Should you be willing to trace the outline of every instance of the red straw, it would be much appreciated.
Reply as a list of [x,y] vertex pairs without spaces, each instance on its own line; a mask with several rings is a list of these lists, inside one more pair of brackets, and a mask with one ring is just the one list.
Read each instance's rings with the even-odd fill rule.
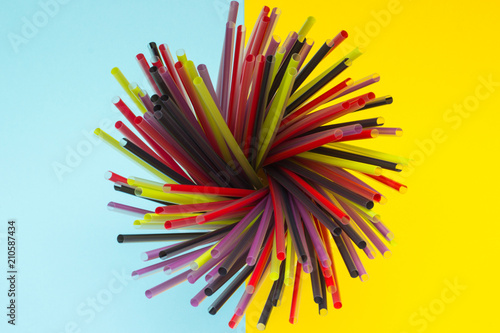
[[312,110],[325,103],[333,96],[348,87],[348,82],[353,79],[348,78],[327,91],[313,100],[296,110],[291,113],[283,119],[280,125],[281,126],[287,125],[301,115],[309,113]]
[[310,185],[303,179],[294,173],[287,169],[280,167],[279,169],[293,180],[295,184],[302,188],[304,192],[333,215],[338,219],[344,224],[348,224],[350,220],[349,216],[347,214],[337,207],[329,200],[322,195],[315,189]]
[[295,276],[293,293],[290,314],[289,321],[292,325],[293,324],[297,323],[300,298],[300,289],[301,279],[302,265],[301,263],[297,261],[296,268]]
[[156,94],[161,95],[160,91],[151,75],[150,71],[149,73],[150,66],[147,61],[144,55],[144,54],[141,53],[136,55],[136,59],[140,66],[144,74],[148,80],[148,81],[153,89],[155,90]]
[[121,121],[117,121],[115,124],[115,128],[126,138],[149,154],[157,158],[158,159],[162,159],[152,150],[138,137]]
[[252,49],[250,50],[249,54],[256,56],[258,55],[262,45],[263,39],[265,35],[270,19],[268,16],[263,16],[259,22],[258,26],[256,30],[255,37],[254,41],[252,45]]
[[333,45],[325,57],[329,55],[333,50],[339,46],[341,42],[342,42],[348,37],[348,33],[346,31],[342,30],[341,32],[334,37],[333,41]]
[[376,137],[377,130],[375,129],[364,129],[364,130],[359,133],[360,134],[355,134],[347,136],[344,138],[339,139],[337,142],[353,141],[358,140],[368,139],[372,139]]
[[189,101],[188,96],[185,90],[181,80],[175,68],[175,63],[173,59],[169,49],[167,45],[163,44],[162,43],[159,47],[159,51],[163,59],[163,61],[165,65],[177,86],[183,95],[186,101]]
[[245,122],[246,125],[244,129],[244,152],[246,157],[249,157],[251,141],[254,128],[254,125],[259,97],[261,86],[265,62],[265,57],[262,55],[258,55],[256,61],[256,70],[254,70],[254,74],[252,82],[252,93],[250,105],[248,109],[247,116]]
[[270,191],[266,188],[262,188],[262,189],[255,191],[251,194],[247,196],[237,200],[235,200],[231,203],[217,210],[197,216],[196,219],[196,223],[203,224],[214,220],[226,214],[231,211],[247,206],[251,205],[264,197]]
[[382,175],[378,176],[373,175],[365,174],[367,176],[378,181],[379,182],[388,186],[400,192],[406,192],[407,188],[407,186],[402,184]]
[[263,273],[267,263],[272,250],[274,234],[274,229],[269,236],[254,269],[249,281],[245,289],[248,294],[253,294],[260,279]]
[[336,141],[342,138],[342,131],[339,129],[333,129],[322,132],[313,134],[295,139],[295,140],[288,141],[285,145],[290,146],[290,148],[286,148],[272,155],[267,157],[263,164],[265,166],[299,154],[324,145],[328,143]]
[[228,204],[235,200],[224,200],[226,201],[209,202],[205,203],[189,204],[181,205],[161,206],[156,208],[155,213],[158,214],[166,214],[185,213],[202,212],[214,210],[223,207]]
[[234,118],[232,119],[233,123],[232,129],[234,137],[238,143],[242,143],[242,139],[243,129],[244,125],[245,113],[250,85],[252,80],[252,76],[255,64],[255,55],[248,55],[245,59],[243,66],[241,83],[238,101],[236,110],[233,111]]
[[111,171],[108,171],[107,178],[109,180],[113,182],[120,182],[126,184],[127,184],[127,178],[126,178],[115,173]]

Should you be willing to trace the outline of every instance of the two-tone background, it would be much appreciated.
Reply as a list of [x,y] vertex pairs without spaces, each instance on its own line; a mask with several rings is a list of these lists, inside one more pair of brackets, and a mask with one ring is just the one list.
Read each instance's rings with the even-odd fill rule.
[[[193,309],[188,301],[201,287],[184,284],[148,301],[144,295],[144,290],[166,279],[160,275],[133,282],[129,272],[143,266],[138,254],[150,246],[116,244],[116,233],[133,233],[131,218],[106,210],[107,201],[134,202],[114,191],[102,175],[109,169],[127,176],[147,175],[93,137],[94,127],[112,130],[114,122],[122,118],[109,101],[116,95],[124,95],[109,71],[117,65],[131,81],[147,86],[134,57],[138,53],[147,53],[147,42],[167,43],[173,51],[182,47],[196,64],[205,63],[213,77],[217,71],[229,1],[135,1],[31,0],[3,3],[0,15],[1,74],[0,167],[1,182],[0,211],[0,319],[1,332],[229,332],[227,325],[237,300],[231,300],[215,318],[206,312],[207,303]],[[315,331],[417,333],[499,329],[496,321],[498,237],[498,132],[500,97],[500,50],[497,44],[499,6],[493,1],[368,0],[347,2],[263,0],[240,1],[239,23],[251,27],[262,6],[281,7],[282,13],[275,33],[284,39],[289,31],[299,29],[308,15],[318,19],[309,36],[316,40],[313,51],[343,28],[351,35],[331,57],[339,57],[352,46],[363,45],[367,51],[344,76],[356,79],[378,72],[382,80],[372,87],[377,95],[393,95],[395,104],[368,112],[372,115],[385,117],[387,125],[404,128],[404,137],[395,139],[383,138],[375,140],[379,149],[411,157],[414,162],[399,179],[410,187],[406,195],[386,191],[390,202],[379,211],[396,236],[397,244],[390,259],[365,260],[370,279],[367,283],[351,279],[342,268],[339,273],[344,307],[320,318],[310,296],[309,283],[304,286],[298,325],[288,324],[289,292],[269,322],[267,332],[304,332]],[[17,326],[7,324],[7,228],[8,219],[17,219]],[[264,301],[264,296],[256,299],[237,332],[253,332]]]

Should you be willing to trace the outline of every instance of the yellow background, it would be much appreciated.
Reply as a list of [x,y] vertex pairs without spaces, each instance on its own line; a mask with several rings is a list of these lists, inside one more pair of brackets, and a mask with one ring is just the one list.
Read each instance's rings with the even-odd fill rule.
[[[263,5],[282,8],[282,13],[275,32],[284,39],[290,30],[297,31],[308,15],[318,19],[308,36],[315,40],[312,55],[327,38],[331,38],[344,28],[350,35],[345,44],[365,43],[366,51],[342,76],[358,79],[373,73],[381,74],[381,81],[370,88],[379,96],[390,94],[395,98],[393,105],[361,113],[355,116],[383,116],[388,126],[404,128],[403,138],[379,138],[370,143],[381,150],[413,157],[413,167],[400,178],[410,189],[404,196],[379,186],[389,198],[388,204],[378,208],[386,225],[395,233],[398,245],[392,248],[393,258],[371,260],[361,257],[370,276],[368,283],[350,278],[343,266],[337,265],[344,308],[335,311],[329,298],[329,315],[321,318],[313,301],[309,281],[304,285],[298,324],[288,324],[290,287],[281,306],[273,311],[266,332],[392,332],[396,333],[433,332],[462,332],[483,329],[498,331],[498,260],[499,220],[497,211],[498,199],[498,134],[500,93],[499,6],[495,1],[431,1],[427,0],[375,1],[262,1],[246,0],[245,5],[245,21],[250,30]],[[268,282],[247,312],[247,332],[257,332],[255,326],[270,287]],[[338,48],[324,63],[331,64],[343,54]],[[449,284],[455,283],[465,289],[451,290]],[[484,79],[494,81],[494,86],[485,86]],[[457,113],[461,105],[465,112]]]

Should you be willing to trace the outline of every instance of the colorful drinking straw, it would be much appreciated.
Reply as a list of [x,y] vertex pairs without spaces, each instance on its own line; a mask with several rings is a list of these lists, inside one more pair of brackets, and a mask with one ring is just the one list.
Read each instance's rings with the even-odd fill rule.
[[[293,289],[292,304],[286,304],[290,323],[297,323],[304,278],[311,280],[312,292],[306,296],[317,304],[319,316],[327,315],[329,302],[333,302],[333,309],[342,308],[339,280],[346,275],[366,281],[368,274],[360,259],[364,256],[374,259],[377,251],[385,258],[390,257],[389,245],[394,245],[394,235],[377,212],[377,204],[385,204],[387,198],[374,187],[380,184],[404,194],[408,188],[390,176],[402,171],[409,162],[407,158],[357,146],[358,140],[384,140],[401,136],[403,132],[399,127],[384,127],[385,119],[379,116],[369,118],[362,115],[364,110],[392,104],[392,96],[377,97],[366,88],[379,81],[381,76],[373,74],[356,80],[343,76],[363,52],[358,48],[345,55],[339,54],[337,60],[321,73],[316,70],[349,34],[343,30],[311,52],[315,42],[308,35],[317,19],[309,16],[300,28],[290,32],[284,40],[273,34],[282,10],[264,6],[249,34],[243,25],[236,26],[238,3],[232,0],[226,25],[217,82],[213,81],[205,64],[195,65],[183,50],[176,51],[177,63],[166,44],[149,43],[150,63],[141,52],[135,58],[152,89],[148,92],[132,82],[116,67],[110,71],[128,96],[126,102],[117,96],[113,102],[125,118],[116,122],[115,127],[123,138],[118,140],[99,128],[94,131],[97,136],[150,173],[154,178],[125,177],[109,170],[105,175],[116,191],[144,199],[138,206],[109,202],[108,209],[133,217],[132,226],[146,233],[118,234],[117,243],[159,243],[155,248],[142,253],[141,259],[152,263],[131,273],[136,280],[161,271],[172,277],[146,291],[146,298],[152,298],[185,281],[193,283],[202,278],[208,283],[191,297],[190,304],[197,308],[208,298],[214,298],[207,311],[214,316],[234,294],[239,294],[239,303],[228,323],[232,329],[238,325],[265,280],[274,281],[257,324],[259,331],[267,327],[274,307],[280,306],[285,288]],[[341,117],[352,113],[356,114],[346,122]]]

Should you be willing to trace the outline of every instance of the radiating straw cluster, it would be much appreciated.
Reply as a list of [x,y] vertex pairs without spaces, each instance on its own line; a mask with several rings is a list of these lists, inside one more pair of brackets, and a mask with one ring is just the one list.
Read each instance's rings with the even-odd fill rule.
[[[378,251],[386,258],[390,253],[386,243],[392,243],[394,237],[373,208],[387,199],[369,184],[379,183],[403,193],[407,188],[389,177],[403,169],[408,159],[357,146],[355,140],[369,140],[381,136],[401,136],[401,129],[385,127],[383,117],[363,119],[362,111],[392,103],[391,96],[375,97],[375,93],[359,91],[380,80],[376,74],[354,81],[351,77],[332,84],[362,53],[357,47],[322,72],[317,69],[348,35],[344,30],[325,42],[306,61],[314,43],[307,35],[316,19],[309,17],[298,32],[292,31],[283,42],[273,32],[281,12],[278,8],[263,8],[248,38],[245,26],[235,26],[238,3],[233,1],[230,6],[217,82],[214,86],[206,66],[201,64],[196,67],[183,50],[177,50],[175,63],[167,45],[150,43],[151,65],[141,53],[135,57],[151,87],[151,96],[137,84],[129,83],[117,67],[110,71],[127,94],[139,116],[118,96],[112,101],[128,122],[116,121],[116,128],[123,137],[119,142],[99,128],[95,132],[100,138],[151,173],[155,180],[133,177],[127,178],[108,171],[107,178],[114,183],[115,190],[154,202],[154,211],[112,202],[108,204],[109,209],[137,216],[133,227],[143,230],[164,230],[156,233],[118,235],[118,243],[145,242],[163,243],[144,253],[142,259],[150,264],[131,273],[135,279],[159,272],[174,276],[144,293],[151,298],[185,281],[192,284],[202,278],[207,285],[193,296],[190,303],[196,307],[211,297],[208,313],[215,315],[231,296],[238,297],[239,302],[229,323],[230,328],[236,327],[265,280],[270,279],[273,283],[257,327],[264,330],[274,307],[279,306],[285,288],[293,288],[289,322],[297,323],[302,281],[311,279],[312,293],[305,296],[317,304],[320,315],[326,315],[330,296],[335,309],[342,307],[338,272],[347,270],[350,277],[365,281],[368,277],[359,256],[373,259]],[[341,121],[340,117],[359,112],[359,120]],[[245,283],[244,291],[238,288]]]

